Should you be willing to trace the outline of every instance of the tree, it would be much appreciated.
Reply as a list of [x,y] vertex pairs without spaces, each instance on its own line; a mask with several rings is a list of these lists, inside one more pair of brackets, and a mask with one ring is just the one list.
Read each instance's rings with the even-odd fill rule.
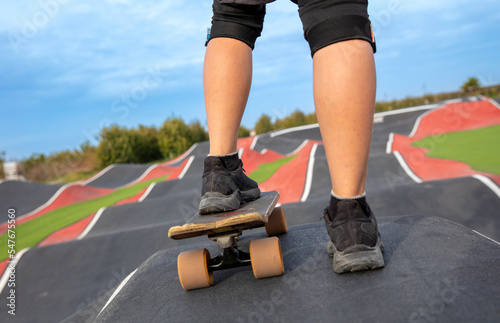
[[268,132],[274,130],[274,127],[269,116],[264,114],[260,117],[255,126],[256,135],[257,134],[259,134]]
[[193,143],[207,141],[208,139],[208,134],[205,130],[201,125],[199,121],[195,121],[195,122],[190,123],[189,127],[191,131],[191,138],[193,142]]
[[317,116],[315,112],[313,112],[311,113],[307,115],[306,114],[305,120],[306,118],[306,124],[313,124],[318,123]]
[[145,163],[158,160],[162,158],[162,154],[160,150],[158,135],[158,129],[154,127],[150,127],[139,125],[139,129],[130,130],[137,133],[138,139],[137,145],[133,147],[136,157],[139,163]]
[[306,120],[306,116],[300,110],[296,110],[290,115],[280,120],[277,120],[274,125],[276,130],[277,129],[284,129],[292,127],[301,126],[307,124]]
[[478,79],[474,77],[470,77],[462,86],[461,88],[462,92],[467,93],[471,93],[475,92],[481,87]]
[[240,138],[249,137],[250,135],[250,131],[246,128],[244,126],[240,126],[238,132],[238,138]]
[[95,152],[96,151],[96,147],[91,145],[89,141],[87,140],[81,144],[80,145],[80,150],[83,155],[84,155]]
[[191,129],[186,125],[182,119],[176,118],[169,118],[162,126],[159,131],[159,144],[160,150],[164,158],[172,158],[182,153],[187,149],[194,143],[192,139]]
[[139,136],[137,132],[131,131],[123,127],[119,127],[118,125],[114,125],[108,128],[103,128],[100,134],[101,139],[97,149],[97,155],[102,168],[114,163],[135,163],[139,160],[134,149],[139,144]]

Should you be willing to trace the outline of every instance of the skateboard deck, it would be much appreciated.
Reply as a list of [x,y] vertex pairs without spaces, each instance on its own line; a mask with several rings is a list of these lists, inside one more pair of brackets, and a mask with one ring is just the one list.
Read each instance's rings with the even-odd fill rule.
[[177,240],[206,235],[215,235],[222,234],[233,231],[237,232],[255,227],[262,226],[266,224],[280,197],[279,192],[275,191],[269,192],[262,192],[259,198],[244,204],[238,209],[233,211],[202,215],[198,214],[194,215],[187,223],[181,226],[174,226],[169,229],[168,236],[173,239]]

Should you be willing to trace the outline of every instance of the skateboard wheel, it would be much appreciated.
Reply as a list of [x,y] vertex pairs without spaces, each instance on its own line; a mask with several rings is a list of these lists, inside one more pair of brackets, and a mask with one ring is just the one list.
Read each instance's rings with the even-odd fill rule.
[[189,251],[180,253],[178,257],[178,274],[181,285],[185,290],[189,290],[206,287],[213,285],[214,278],[213,277],[213,272],[208,272],[208,262],[210,259],[210,254],[208,250],[204,249],[199,249],[197,250]]
[[284,272],[284,267],[281,249],[279,239],[276,237],[272,237],[263,239],[251,241],[249,246],[252,270],[256,278],[263,278],[282,275]]
[[287,232],[287,225],[284,211],[282,207],[276,207],[274,209],[269,217],[268,221],[265,225],[266,232],[268,236],[273,236],[285,233]]

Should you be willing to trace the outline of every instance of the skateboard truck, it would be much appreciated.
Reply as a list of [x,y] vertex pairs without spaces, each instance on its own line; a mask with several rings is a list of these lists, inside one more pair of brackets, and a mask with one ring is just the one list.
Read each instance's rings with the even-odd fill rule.
[[237,245],[238,238],[242,231],[222,236],[209,236],[209,239],[218,243],[222,250],[222,252],[217,256],[208,260],[208,271],[211,272],[230,268],[246,266],[251,265],[250,253],[245,252],[239,249]]

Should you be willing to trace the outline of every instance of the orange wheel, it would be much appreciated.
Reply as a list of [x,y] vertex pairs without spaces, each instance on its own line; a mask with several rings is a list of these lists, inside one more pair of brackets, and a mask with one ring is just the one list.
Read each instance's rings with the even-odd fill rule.
[[258,278],[262,278],[282,275],[284,272],[284,267],[281,249],[279,239],[276,237],[271,237],[263,239],[251,241],[249,246],[252,269],[255,277]]
[[282,207],[276,207],[271,214],[268,220],[268,221],[265,225],[266,232],[268,236],[272,236],[282,234],[287,232],[287,225],[284,211]]
[[185,290],[189,290],[211,286],[213,283],[213,272],[208,272],[208,262],[210,258],[210,254],[208,250],[204,249],[199,249],[180,253],[178,257],[178,274],[181,285]]

